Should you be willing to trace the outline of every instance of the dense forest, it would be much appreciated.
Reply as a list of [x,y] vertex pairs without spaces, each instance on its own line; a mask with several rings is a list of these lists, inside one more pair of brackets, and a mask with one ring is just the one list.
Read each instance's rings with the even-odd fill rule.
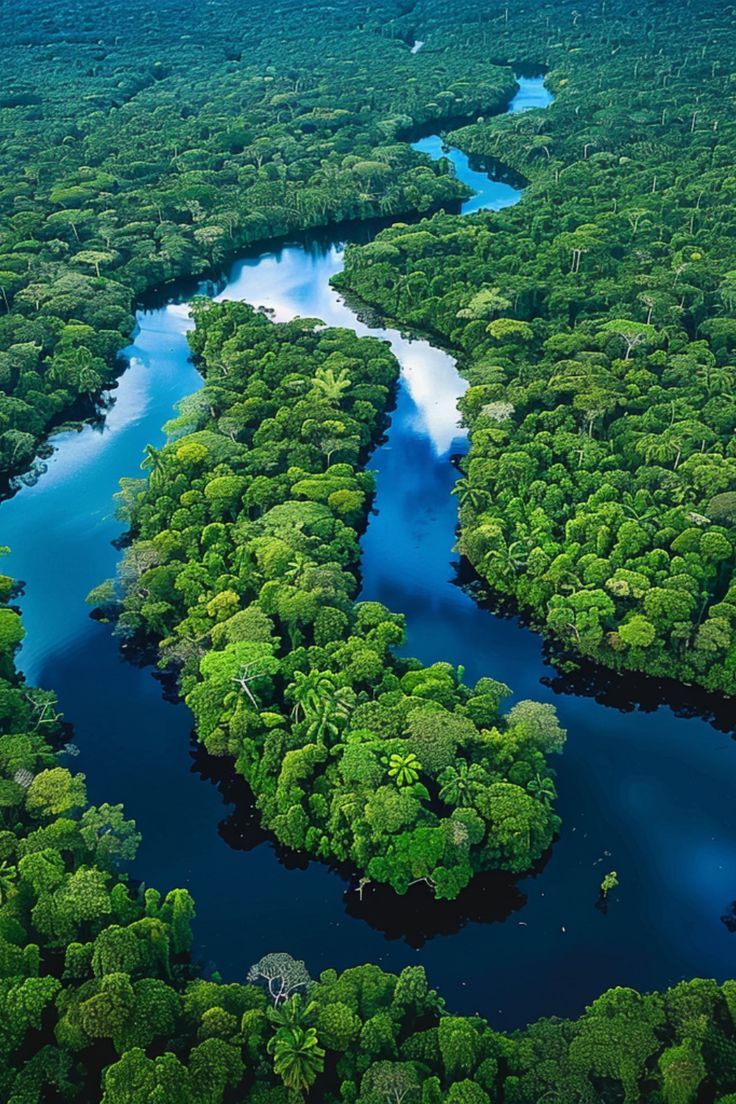
[[[4,479],[29,469],[51,428],[94,414],[102,388],[115,378],[141,296],[178,276],[215,272],[241,246],[348,219],[405,219],[349,253],[342,287],[455,350],[470,384],[463,407],[473,441],[459,489],[462,550],[494,591],[516,598],[565,648],[616,667],[666,676],[734,692],[734,369],[736,264],[729,202],[734,145],[731,8],[617,0],[508,5],[484,0],[468,14],[435,0],[266,4],[111,2],[23,0],[0,11],[5,82],[0,100],[0,466]],[[167,427],[168,445],[145,456],[149,479],[124,482],[118,508],[132,529],[116,590],[103,584],[93,596],[129,642],[157,641],[163,665],[175,669],[207,750],[232,758],[253,789],[262,820],[280,841],[404,892],[417,880],[450,899],[480,870],[524,871],[550,846],[559,823],[550,758],[565,740],[552,708],[531,701],[503,707],[510,689],[489,676],[468,687],[462,668],[397,658],[404,618],[375,602],[358,602],[359,542],[375,485],[364,463],[386,427],[399,368],[386,345],[304,319],[278,326],[250,306],[194,300],[192,347],[206,384]],[[68,770],[70,730],[52,690],[28,686],[14,664],[23,635],[14,580],[0,575],[0,1091],[7,1104],[293,1104],[304,1098],[346,1104],[589,1104],[736,1104],[736,981],[683,980],[660,994],[613,988],[575,1020],[548,1019],[504,1035],[482,1018],[453,1016],[419,966],[391,976],[372,964],[310,978],[307,965],[277,947],[236,983],[203,973],[192,950],[195,901],[181,888],[164,895],[124,874],[141,837],[121,806],[88,804],[84,776]],[[520,210],[459,220],[453,213],[465,192],[445,163],[429,164],[405,140],[431,121],[480,159],[499,159],[530,181]],[[521,64],[545,68],[558,100],[548,114],[497,119]]]
[[526,871],[551,843],[559,821],[551,808],[556,789],[545,756],[562,750],[565,737],[551,705],[520,701],[504,716],[500,707],[510,688],[486,677],[469,689],[449,664],[396,659],[391,650],[404,642],[403,618],[375,602],[356,603],[359,529],[363,526],[374,477],[359,466],[380,431],[399,365],[384,343],[343,330],[318,328],[312,319],[277,325],[245,304],[195,299],[192,343],[206,380],[170,426],[168,446],[150,452],[151,478],[142,490],[134,480],[124,485],[121,505],[136,537],[120,563],[124,602],[118,630],[161,640],[163,662],[179,666],[181,684],[204,745],[214,754],[232,756],[253,790],[265,821],[282,843],[326,859],[351,860],[369,879],[389,883],[400,893],[424,878],[439,897],[454,898],[479,869]]
[[617,667],[672,678],[729,694],[736,690],[736,519],[734,430],[736,426],[736,245],[730,196],[736,131],[733,120],[732,29],[725,9],[654,4],[628,25],[591,8],[527,11],[499,30],[493,51],[544,62],[558,100],[548,111],[483,120],[450,132],[448,141],[484,159],[500,159],[531,181],[521,209],[462,219],[442,213],[417,225],[392,226],[369,245],[350,247],[340,284],[402,321],[438,335],[457,352],[470,386],[462,405],[473,442],[459,487],[462,551],[494,592],[513,597],[566,650]]
[[116,32],[101,27],[92,6],[48,3],[6,6],[0,16],[0,30],[16,44],[6,55],[4,95],[0,99],[0,216],[3,228],[0,257],[0,470],[21,471],[29,465],[48,426],[88,409],[103,383],[114,375],[116,354],[126,344],[134,323],[131,311],[137,295],[173,277],[207,271],[244,245],[327,223],[429,210],[466,194],[450,173],[423,164],[399,138],[401,131],[430,119],[467,114],[501,105],[515,87],[511,71],[487,65],[480,77],[447,47],[431,57],[411,57],[391,4],[367,6],[364,26],[359,11],[345,4],[334,6],[327,26],[317,5],[294,5],[272,24],[268,5],[197,4],[191,14],[193,34],[183,33],[175,4],[112,4]]
[[661,994],[642,995],[630,988],[616,988],[597,999],[577,1021],[542,1020],[523,1032],[500,1034],[481,1018],[452,1016],[420,967],[407,967],[397,978],[372,964],[311,978],[305,964],[280,951],[254,962],[245,983],[201,977],[191,962],[193,902],[186,890],[173,890],[164,898],[155,890],[127,880],[118,867],[133,858],[140,837],[120,806],[88,806],[84,778],[59,764],[67,736],[53,693],[27,687],[13,671],[13,652],[23,636],[17,612],[0,607],[0,704],[4,734],[0,746],[0,1096],[10,1104],[42,1104],[52,1101],[152,1104],[296,1104],[313,1085],[313,1100],[359,1104],[408,1101],[417,1104],[538,1104],[539,1100],[614,1101],[683,1104],[699,1100],[732,1104],[736,1099],[736,981],[688,980]]

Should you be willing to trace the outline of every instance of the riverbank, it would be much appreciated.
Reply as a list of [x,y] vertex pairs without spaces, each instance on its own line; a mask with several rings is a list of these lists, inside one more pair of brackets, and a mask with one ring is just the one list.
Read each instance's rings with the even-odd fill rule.
[[[313,970],[371,960],[395,970],[420,960],[453,1009],[491,1012],[496,1023],[517,1026],[543,1014],[574,1014],[610,984],[655,988],[683,976],[731,974],[732,938],[724,923],[736,882],[732,859],[734,765],[731,744],[700,719],[675,719],[669,710],[607,709],[586,697],[558,696],[537,635],[480,609],[454,585],[455,471],[449,459],[465,447],[454,407],[464,387],[450,356],[422,341],[391,334],[404,371],[387,443],[373,458],[379,486],[375,511],[362,542],[363,593],[407,614],[410,650],[426,663],[441,659],[468,664],[470,678],[493,672],[520,695],[555,702],[572,737],[559,767],[560,805],[566,828],[547,867],[518,883],[479,879],[456,903],[436,903],[421,885],[402,901],[373,889],[360,896],[327,867],[275,849],[258,828],[240,783],[189,743],[191,717],[184,706],[165,703],[150,672],[123,661],[108,628],[90,620],[82,602],[89,588],[110,573],[119,553],[108,544],[123,528],[113,517],[111,498],[118,474],[137,478],[143,444],[156,441],[172,401],[199,387],[200,378],[188,361],[186,309],[176,304],[138,315],[140,328],[117,393],[119,431],[97,430],[78,454],[84,435],[70,436],[68,458],[0,510],[15,509],[15,572],[29,581],[23,614],[33,622],[20,660],[35,677],[58,689],[64,713],[73,720],[81,756],[69,765],[85,771],[94,801],[123,801],[144,835],[133,874],[163,888],[185,884],[197,899],[196,951],[229,978],[241,976],[249,961],[279,945],[308,960]],[[359,321],[328,283],[342,265],[343,243],[333,239],[311,249],[288,245],[235,263],[219,296],[264,304],[281,320],[301,314],[381,337],[386,332]],[[595,908],[602,863],[618,868],[622,883],[605,916]],[[45,535],[32,576],[23,540],[40,531]],[[520,962],[535,985],[519,986]],[[39,639],[54,640],[34,654]],[[50,563],[45,546],[58,549]]]

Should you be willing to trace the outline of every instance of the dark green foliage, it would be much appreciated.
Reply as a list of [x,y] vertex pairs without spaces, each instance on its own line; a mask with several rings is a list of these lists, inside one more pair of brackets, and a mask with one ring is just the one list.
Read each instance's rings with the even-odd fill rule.
[[189,22],[172,0],[92,3],[87,0],[45,0],[1,6],[0,29],[4,51],[0,134],[0,472],[22,470],[32,462],[39,438],[80,398],[86,408],[115,373],[115,357],[131,332],[133,297],[174,277],[215,269],[238,248],[306,228],[345,220],[429,210],[463,196],[465,190],[447,171],[422,164],[398,134],[430,118],[455,116],[498,107],[514,85],[510,70],[489,66],[469,79],[467,60],[440,48],[434,58],[409,55],[401,3],[384,0],[366,12],[343,0],[325,10],[315,1],[276,14],[265,0],[223,6],[198,5]]
[[[683,982],[662,995],[642,996],[630,989],[613,990],[596,1001],[577,1022],[543,1020],[523,1032],[502,1036],[481,1019],[448,1015],[421,967],[406,968],[398,978],[372,965],[323,973],[317,983],[287,954],[268,955],[253,967],[248,984],[224,984],[198,979],[188,957],[193,903],[185,891],[132,890],[116,863],[133,855],[138,835],[118,807],[87,808],[84,780],[61,767],[48,741],[60,742],[61,729],[52,694],[26,687],[11,668],[19,631],[12,632],[3,646],[3,735],[0,741],[0,791],[3,795],[0,884],[0,1094],[11,1104],[38,1104],[49,1099],[110,1104],[221,1104],[232,1098],[255,1104],[289,1104],[288,1086],[309,1086],[325,1104],[378,1104],[387,1099],[478,1104],[502,1099],[510,1104],[536,1104],[541,1099],[644,1101],[684,1104],[736,1093],[736,983]],[[561,731],[544,706],[523,702],[510,712],[506,734],[490,738],[496,754],[513,759],[521,745],[541,756],[560,747]],[[459,686],[443,666],[426,671],[410,664],[409,699],[420,690],[421,714],[430,720],[447,709]],[[468,837],[484,828],[472,805],[474,794],[511,784],[478,781],[471,766],[465,779],[443,767],[444,784],[456,793],[458,823],[467,826]],[[365,637],[396,621],[380,607],[364,604],[349,614]],[[358,705],[365,732],[374,733],[392,715],[388,705]],[[505,688],[486,679],[476,688],[486,710],[499,706]],[[458,745],[475,728],[461,709],[446,730]],[[253,616],[246,621],[262,638],[264,619]],[[510,847],[515,833],[496,842]],[[271,979],[271,999],[262,986]]]
[[375,603],[356,603],[359,534],[373,487],[372,476],[359,467],[383,428],[385,408],[398,370],[387,346],[345,331],[316,328],[312,320],[275,325],[247,305],[196,300],[191,342],[206,378],[195,422],[183,416],[170,425],[173,440],[152,458],[150,483],[126,504],[136,538],[123,560],[121,632],[160,638],[164,663],[178,663],[183,693],[196,718],[199,737],[211,753],[231,755],[253,789],[264,822],[283,843],[323,858],[351,862],[370,879],[388,883],[403,894],[413,882],[427,882],[438,897],[455,898],[479,869],[505,869],[521,874],[548,848],[559,822],[551,807],[555,787],[545,758],[565,742],[552,707],[520,702],[504,717],[500,705],[507,688],[486,678],[470,689],[451,666],[396,659],[392,649],[403,641],[403,619]]
[[[483,1019],[448,1015],[421,967],[409,967],[396,977],[371,964],[311,980],[304,964],[283,953],[267,955],[252,967],[247,984],[224,984],[198,979],[187,955],[193,905],[186,891],[174,890],[163,900],[155,890],[133,890],[115,864],[132,856],[138,837],[118,807],[86,808],[84,780],[61,767],[49,743],[62,735],[51,696],[26,686],[13,674],[0,684],[5,733],[0,740],[0,774],[4,789],[0,914],[0,1095],[11,1104],[38,1104],[51,1099],[108,1104],[222,1104],[232,1098],[254,1104],[289,1104],[288,1092],[312,1086],[315,1097],[329,1104],[378,1104],[393,1099],[479,1104],[502,1099],[513,1104],[534,1104],[550,1095],[590,1102],[608,1098],[684,1104],[736,1091],[736,998],[733,982],[685,981],[659,997],[619,988],[603,996],[576,1022],[544,1020],[522,1033],[499,1035]],[[560,739],[541,706],[515,706],[517,737],[550,751]],[[365,631],[386,624],[385,611],[365,605],[354,615]],[[412,668],[415,685],[449,693],[442,670],[427,685]],[[13,644],[2,654],[7,669],[12,668]],[[471,809],[462,805],[463,824]]]
[[[720,690],[733,688],[731,576],[734,520],[732,353],[736,337],[731,188],[733,125],[729,8],[620,0],[547,6],[480,2],[465,15],[439,2],[274,6],[158,3],[24,0],[2,7],[4,87],[0,99],[0,471],[26,468],[43,433],[76,399],[97,393],[130,329],[133,297],[161,280],[213,266],[243,243],[351,216],[427,211],[462,194],[445,167],[422,165],[397,137],[412,124],[497,107],[511,90],[510,73],[488,59],[548,61],[559,102],[549,116],[481,123],[458,136],[469,149],[500,156],[535,182],[523,211],[459,224],[447,215],[351,254],[351,276],[367,297],[447,336],[467,360],[473,447],[462,491],[463,547],[496,587],[535,607],[562,640],[609,662],[690,677]],[[185,407],[165,451],[149,450],[150,488],[127,483],[122,500],[140,535],[123,566],[125,630],[164,637],[164,660],[178,664],[208,747],[234,755],[258,792],[264,817],[289,843],[380,865],[373,877],[431,876],[440,895],[454,896],[473,865],[525,869],[556,824],[546,759],[563,737],[546,708],[523,702],[501,717],[506,688],[486,678],[469,690],[451,668],[395,660],[402,619],[373,603],[354,605],[357,535],[373,485],[360,467],[381,429],[396,367],[382,346],[300,323],[276,328],[244,308],[200,308],[198,337],[211,408]],[[3,603],[0,615],[0,1095],[8,1103],[292,1104],[300,1087],[325,1104],[498,1104],[736,1101],[736,982],[684,981],[662,995],[611,990],[574,1021],[546,1020],[504,1036],[477,1017],[451,1016],[419,967],[392,976],[370,964],[310,981],[302,965],[279,953],[256,963],[253,983],[221,984],[199,978],[189,959],[194,905],[186,891],[133,888],[118,867],[133,857],[139,836],[119,806],[87,807],[84,780],[58,763],[64,735],[53,693],[26,686],[13,667],[23,630],[17,613]],[[298,986],[298,997],[277,990],[273,1008],[261,982],[275,968]],[[6,604],[14,583],[2,576],[0,598]],[[409,59],[413,35],[429,41]]]
[[604,5],[516,5],[507,26],[494,25],[494,55],[531,58],[546,65],[558,100],[550,109],[477,122],[449,134],[449,141],[477,155],[502,159],[532,181],[524,201],[517,209],[462,218],[442,213],[417,225],[388,228],[366,247],[351,246],[338,282],[400,320],[441,335],[457,352],[470,385],[462,404],[472,441],[459,487],[462,552],[495,591],[513,596],[564,651],[580,653],[613,667],[675,678],[729,694],[736,690],[736,511],[734,507],[736,400],[736,252],[729,172],[736,144],[732,97],[732,27],[726,5],[643,5],[634,10],[622,2]]

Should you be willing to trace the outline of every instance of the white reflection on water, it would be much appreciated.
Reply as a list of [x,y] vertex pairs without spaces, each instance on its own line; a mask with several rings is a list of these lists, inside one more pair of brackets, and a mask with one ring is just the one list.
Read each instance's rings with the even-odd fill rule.
[[372,336],[388,341],[401,365],[402,378],[416,408],[413,424],[415,431],[429,438],[437,457],[445,455],[456,440],[465,434],[458,427],[457,401],[467,386],[458,374],[452,357],[423,340],[404,337],[397,330],[377,327],[373,328],[358,320],[329,283],[330,278],[343,269],[342,246],[333,246],[326,252],[311,251],[299,246],[287,246],[277,252],[242,262],[227,287],[217,298],[221,300],[243,300],[272,310],[275,321],[287,321],[299,316],[319,318],[329,325],[347,327],[362,336]]

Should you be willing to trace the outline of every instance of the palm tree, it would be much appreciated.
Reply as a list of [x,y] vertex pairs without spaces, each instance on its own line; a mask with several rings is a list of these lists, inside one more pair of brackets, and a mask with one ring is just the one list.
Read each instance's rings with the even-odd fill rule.
[[76,386],[81,394],[90,396],[97,392],[101,387],[103,381],[99,373],[90,365],[79,369],[76,375]]
[[344,687],[336,689],[330,698],[323,700],[318,710],[309,718],[310,722],[307,731],[308,737],[323,743],[330,742],[338,737],[343,724],[347,719],[355,703],[355,695],[351,688]]
[[299,1092],[309,1089],[323,1069],[325,1050],[320,1047],[315,1027],[285,1026],[280,1028],[268,1042],[267,1051],[274,1056],[274,1070],[281,1078],[286,1088]]
[[623,511],[628,518],[641,522],[656,518],[659,513],[659,509],[651,493],[645,489],[639,489],[633,494],[627,491],[622,495],[621,502]]
[[518,573],[525,566],[527,558],[527,549],[524,541],[514,541],[510,545],[490,550],[483,558],[481,567],[496,578],[506,580]]
[[352,383],[348,375],[347,369],[342,367],[337,374],[332,368],[319,367],[315,373],[314,386],[328,402],[340,403],[344,394],[350,387]]
[[474,512],[479,513],[483,511],[490,503],[490,497],[489,493],[476,485],[471,483],[469,479],[464,477],[457,480],[451,494],[457,495],[461,507],[468,505]]
[[388,773],[390,777],[394,778],[399,787],[413,785],[418,779],[419,773],[422,769],[422,765],[414,753],[408,753],[404,755],[395,753],[390,756]]
[[17,867],[10,865],[7,861],[3,861],[0,865],[0,904],[7,900],[15,891],[15,885],[17,877]]
[[152,486],[157,483],[164,470],[164,454],[163,449],[158,449],[149,444],[145,448],[145,452],[144,459],[141,464],[141,468],[145,470],[150,469],[150,482]]
[[334,682],[330,673],[313,670],[306,674],[300,670],[295,673],[295,681],[288,686],[286,694],[294,703],[291,714],[292,720],[297,721],[311,713],[318,711],[325,696],[326,688],[334,686]]
[[534,797],[541,801],[548,806],[557,796],[556,790],[551,778],[542,776],[538,773],[527,783],[527,791]]
[[338,687],[331,672],[311,671],[308,675],[298,671],[295,676],[295,682],[288,687],[287,694],[294,703],[291,716],[295,722],[303,718],[309,722],[308,735],[312,738],[323,741],[335,738],[355,705],[355,694],[351,687]]
[[460,760],[456,766],[449,766],[442,773],[441,778],[442,786],[439,793],[440,799],[447,804],[460,808],[466,808],[473,805],[473,795],[477,790],[478,786],[488,782],[487,772],[478,764],[469,764],[464,760]]
[[736,369],[732,366],[705,365],[698,368],[696,372],[697,381],[706,391],[709,395],[733,393],[736,377]]
[[279,1005],[268,1009],[267,1013],[270,1021],[280,1028],[306,1027],[312,1019],[317,1008],[316,1002],[312,1001],[305,1003],[300,993],[295,993],[294,995]]
[[529,551],[526,541],[522,540],[516,540],[509,544],[507,552],[507,559],[510,567],[517,572],[523,569],[526,565]]
[[664,463],[677,458],[678,450],[674,442],[659,434],[646,434],[639,438],[635,444],[636,451],[640,453],[648,463],[655,462]]
[[301,579],[310,561],[303,553],[296,551],[283,576],[293,585],[297,585]]

